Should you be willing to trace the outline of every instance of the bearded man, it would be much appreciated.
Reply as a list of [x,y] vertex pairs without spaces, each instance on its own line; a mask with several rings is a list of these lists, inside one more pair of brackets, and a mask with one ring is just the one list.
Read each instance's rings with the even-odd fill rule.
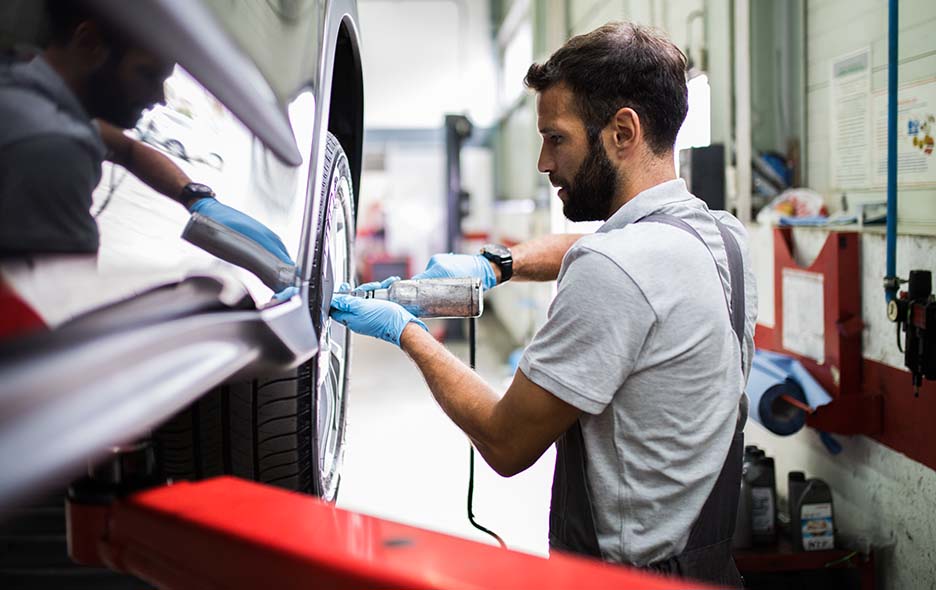
[[343,295],[334,297],[332,315],[356,331],[396,343],[416,362],[441,408],[465,432],[488,463],[504,477],[529,468],[554,441],[557,451],[550,518],[550,548],[727,586],[742,586],[730,549],[739,493],[746,403],[744,388],[753,353],[756,298],[743,224],[724,211],[710,211],[674,174],[674,143],[687,111],[686,58],[676,46],[654,30],[630,23],[613,23],[569,40],[543,64],[532,64],[524,82],[537,93],[538,128],[543,140],[537,167],[558,190],[566,217],[573,221],[605,220],[594,235],[544,236],[508,249],[498,245],[487,245],[479,255],[437,254],[417,278],[475,276],[489,288],[508,280],[558,280],[558,290],[544,325],[526,349],[511,385],[502,397],[436,342],[418,320],[394,303]]

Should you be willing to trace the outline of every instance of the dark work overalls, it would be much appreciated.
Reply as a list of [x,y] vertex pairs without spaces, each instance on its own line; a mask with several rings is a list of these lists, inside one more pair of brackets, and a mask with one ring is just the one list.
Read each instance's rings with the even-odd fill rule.
[[[739,496],[743,445],[743,428],[747,412],[745,398],[741,395],[742,405],[732,442],[715,484],[690,530],[688,541],[682,552],[665,560],[649,564],[645,568],[656,572],[699,580],[727,587],[742,587],[742,581],[731,554],[731,541],[734,530]],[[557,453],[550,510],[550,548],[601,558],[586,477],[587,462],[581,425],[578,421],[557,441]],[[743,351],[744,323],[744,279],[740,249],[736,240],[723,225],[716,220],[727,254],[731,287],[730,320]],[[637,221],[663,223],[685,230],[705,243],[696,231],[683,220],[667,214],[654,213]]]

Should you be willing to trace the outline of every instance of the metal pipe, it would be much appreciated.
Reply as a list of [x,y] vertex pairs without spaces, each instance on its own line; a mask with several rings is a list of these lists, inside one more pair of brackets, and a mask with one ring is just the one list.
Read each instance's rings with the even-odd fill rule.
[[751,133],[751,107],[750,0],[734,0],[735,94],[736,180],[735,208],[737,217],[744,223],[750,222],[752,217],[751,187],[752,175],[751,167],[753,151]]
[[886,262],[885,295],[888,302],[894,299],[899,286],[896,276],[897,201],[897,125],[898,33],[898,0],[889,0],[888,61],[887,149],[887,212],[886,235]]

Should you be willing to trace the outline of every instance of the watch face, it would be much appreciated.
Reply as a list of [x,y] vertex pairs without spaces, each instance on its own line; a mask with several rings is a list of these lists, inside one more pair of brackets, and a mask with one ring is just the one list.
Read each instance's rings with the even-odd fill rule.
[[210,197],[215,195],[212,189],[206,185],[198,183],[190,183],[185,187],[185,191],[189,194],[193,196],[202,197]]
[[489,244],[482,247],[482,252],[486,252],[501,258],[507,258],[511,257],[511,253],[509,249],[499,244]]

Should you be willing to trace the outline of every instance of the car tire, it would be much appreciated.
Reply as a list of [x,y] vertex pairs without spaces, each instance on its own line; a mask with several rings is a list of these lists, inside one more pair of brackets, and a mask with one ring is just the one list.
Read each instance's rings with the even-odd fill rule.
[[283,374],[223,385],[208,392],[194,404],[169,420],[154,432],[158,464],[166,478],[194,480],[228,474],[318,496],[331,502],[337,498],[344,447],[350,343],[350,331],[328,316],[331,295],[342,282],[354,282],[354,198],[348,160],[338,140],[329,133],[327,140],[321,205],[318,215],[308,302],[313,325],[319,336],[319,353],[309,361]]

